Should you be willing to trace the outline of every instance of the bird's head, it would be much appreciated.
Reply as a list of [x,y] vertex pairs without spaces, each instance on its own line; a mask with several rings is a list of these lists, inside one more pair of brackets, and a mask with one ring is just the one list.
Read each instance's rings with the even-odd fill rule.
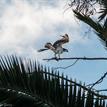
[[68,52],[68,49],[63,48],[63,52]]

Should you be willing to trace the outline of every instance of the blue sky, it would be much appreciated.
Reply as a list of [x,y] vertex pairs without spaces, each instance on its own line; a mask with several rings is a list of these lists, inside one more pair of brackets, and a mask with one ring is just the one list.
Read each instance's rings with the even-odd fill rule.
[[[61,56],[64,57],[102,57],[106,57],[107,55],[107,50],[104,49],[104,47],[99,40],[97,36],[93,33],[92,28],[90,33],[86,36],[85,32],[90,28],[86,25],[78,21],[74,16],[71,9],[69,9],[65,12],[64,12],[68,7],[69,0],[68,1],[58,0],[6,0],[0,0],[0,49],[0,54],[3,55],[10,54],[8,55],[15,54],[19,56],[40,60],[39,61],[43,64],[52,67],[67,66],[73,63],[75,61],[58,61],[60,62],[52,61],[48,62],[41,60],[44,58],[49,58],[53,57],[53,53],[49,51],[41,53],[38,53],[37,50],[43,47],[46,42],[53,42],[61,37],[59,36],[62,35],[66,33],[69,34],[70,38],[70,42],[64,46],[64,47],[69,49],[69,53],[65,53]],[[73,66],[65,70],[59,69],[59,73],[63,73],[74,80],[75,78],[78,82],[80,81],[85,82],[87,84],[95,82],[98,79],[107,71],[107,61],[82,61],[80,60]],[[98,89],[103,89],[107,88],[106,83],[107,79],[105,78],[103,82],[99,85],[95,87]]]

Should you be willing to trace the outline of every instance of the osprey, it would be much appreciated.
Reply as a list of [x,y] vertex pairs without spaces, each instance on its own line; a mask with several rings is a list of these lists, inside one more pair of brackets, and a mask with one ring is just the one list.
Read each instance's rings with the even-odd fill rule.
[[[55,56],[55,58],[60,58],[60,54],[62,54],[64,52],[68,52],[68,50],[62,47],[62,45],[68,42],[69,42],[69,38],[68,34],[64,34],[66,35],[63,35],[61,39],[58,40],[52,44],[50,42],[46,43],[44,47],[45,47],[45,49],[41,49],[37,51],[39,52],[43,52],[41,51],[49,50],[49,49],[53,51]],[[57,57],[57,55],[58,55],[58,56]]]

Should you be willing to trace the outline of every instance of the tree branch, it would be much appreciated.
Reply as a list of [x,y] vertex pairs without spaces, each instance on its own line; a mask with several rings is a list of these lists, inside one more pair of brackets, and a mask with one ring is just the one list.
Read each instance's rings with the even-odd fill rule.
[[76,61],[69,65],[65,67],[59,67],[53,68],[53,70],[62,69],[66,69],[76,64],[79,59],[76,59]]
[[107,89],[103,89],[101,90],[97,90],[97,92],[107,91]]
[[76,60],[74,59],[83,60],[107,60],[107,57],[74,57],[62,58],[58,58],[58,59],[54,57],[55,58],[43,59],[44,60],[48,60],[46,61],[55,60],[57,61],[62,60]]
[[102,83],[104,79],[107,75],[107,72],[105,72],[103,76],[99,77],[101,78],[99,79],[94,83],[87,85],[86,86],[90,87],[91,90],[95,85]]

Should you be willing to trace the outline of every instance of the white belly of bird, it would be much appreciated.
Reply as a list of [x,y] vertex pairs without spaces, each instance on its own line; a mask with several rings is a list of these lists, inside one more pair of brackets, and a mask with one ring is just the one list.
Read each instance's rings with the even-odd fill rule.
[[63,48],[62,47],[58,47],[55,51],[56,54],[62,54],[63,52]]

